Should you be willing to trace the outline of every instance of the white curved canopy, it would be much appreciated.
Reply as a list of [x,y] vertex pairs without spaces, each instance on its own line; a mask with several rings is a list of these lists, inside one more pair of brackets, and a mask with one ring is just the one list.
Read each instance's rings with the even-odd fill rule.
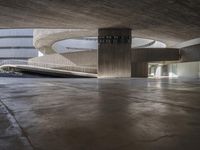
[[[74,52],[77,51],[93,50],[97,50],[98,48],[98,41],[97,37],[83,37],[85,38],[72,39],[68,39],[60,41],[57,42],[52,45],[52,48],[58,53]],[[136,37],[132,38],[132,48],[165,48],[166,46],[165,44],[159,41],[156,41],[151,39],[139,38]]]

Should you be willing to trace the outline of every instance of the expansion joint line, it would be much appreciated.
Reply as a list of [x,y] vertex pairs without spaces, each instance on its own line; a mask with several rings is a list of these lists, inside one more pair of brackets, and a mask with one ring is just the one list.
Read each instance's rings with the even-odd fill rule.
[[[21,131],[22,136],[24,136],[28,142],[30,146],[30,148],[31,146],[33,150],[37,150],[37,148],[35,148],[27,134],[23,128],[19,123],[16,118],[13,112],[12,113],[12,109],[11,111],[6,104],[0,99],[0,102],[7,112],[5,113],[8,113],[9,117],[11,117],[13,121],[14,120],[14,122],[15,122],[17,126]],[[11,119],[9,119],[9,120],[11,123],[12,121],[10,121]]]

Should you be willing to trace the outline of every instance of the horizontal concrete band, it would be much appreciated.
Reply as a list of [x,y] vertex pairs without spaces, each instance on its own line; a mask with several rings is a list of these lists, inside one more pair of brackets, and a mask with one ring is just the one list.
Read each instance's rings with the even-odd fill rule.
[[180,51],[181,58],[180,61],[183,62],[189,62],[196,61],[200,61],[200,44],[196,44],[198,45],[194,45],[187,47],[181,48]]
[[132,49],[131,53],[132,61],[133,62],[146,62],[163,61],[176,61],[180,59],[180,56],[179,49],[169,48],[141,48],[137,49]]
[[[151,48],[147,49],[143,48],[137,49],[131,49],[132,61],[133,62],[146,62],[165,61],[177,61],[184,62],[195,61],[199,61],[200,59],[200,50],[198,50],[198,45],[190,47],[181,49],[182,50],[170,48]],[[63,63],[66,64],[65,59],[70,60],[73,64],[87,66],[93,66],[93,67],[97,66],[97,51],[92,51],[86,50],[88,51],[79,52],[75,52],[65,53],[61,55],[59,54],[52,54],[37,58],[32,59],[35,61],[50,63],[51,62],[57,64]]]

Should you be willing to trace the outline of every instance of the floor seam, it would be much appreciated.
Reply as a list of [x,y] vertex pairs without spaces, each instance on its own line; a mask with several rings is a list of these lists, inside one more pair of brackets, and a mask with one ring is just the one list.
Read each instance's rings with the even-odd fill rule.
[[14,114],[2,100],[0,98],[0,104],[1,102],[2,106],[4,106],[7,111],[15,121],[17,125],[21,131],[21,134],[25,137],[32,148],[33,150],[37,150],[36,149],[32,143],[30,139],[26,133],[23,128],[19,123],[16,118]]

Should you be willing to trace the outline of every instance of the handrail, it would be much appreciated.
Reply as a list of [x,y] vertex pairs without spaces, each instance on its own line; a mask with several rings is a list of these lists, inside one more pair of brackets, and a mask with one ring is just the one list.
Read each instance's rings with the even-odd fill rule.
[[53,63],[44,63],[32,61],[30,60],[31,61],[21,60],[14,60],[10,59],[12,60],[4,60],[0,62],[0,66],[5,65],[20,65],[32,67],[40,67],[48,69],[54,69],[65,70],[81,72],[92,73],[97,73],[97,71],[96,67],[89,67],[74,65],[57,64]]

